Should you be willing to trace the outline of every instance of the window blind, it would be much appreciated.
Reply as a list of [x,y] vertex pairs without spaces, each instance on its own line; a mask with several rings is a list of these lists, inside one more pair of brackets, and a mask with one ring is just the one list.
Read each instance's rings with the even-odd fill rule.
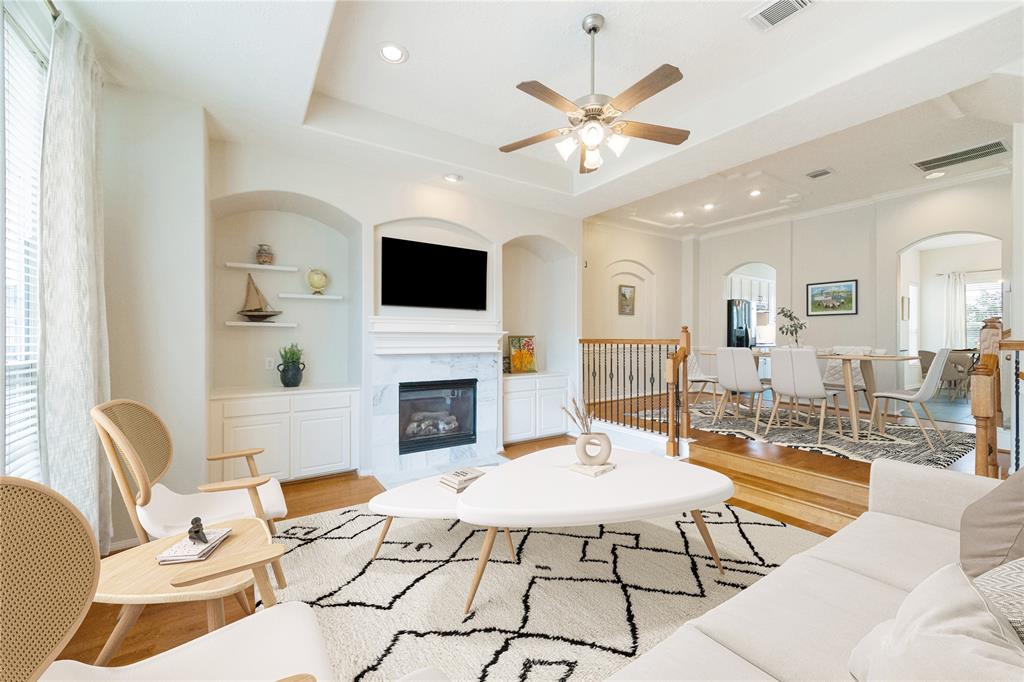
[[1002,317],[1002,285],[1000,281],[983,281],[973,282],[969,281],[965,286],[966,324],[966,333],[967,347],[974,348],[978,347],[980,333],[984,320],[993,317]]
[[2,474],[45,481],[45,468],[41,460],[38,388],[40,339],[39,232],[40,161],[46,85],[46,66],[43,52],[7,11],[3,13],[4,121],[4,227],[3,254],[5,289],[4,308],[5,325],[4,422],[5,447],[0,469]]

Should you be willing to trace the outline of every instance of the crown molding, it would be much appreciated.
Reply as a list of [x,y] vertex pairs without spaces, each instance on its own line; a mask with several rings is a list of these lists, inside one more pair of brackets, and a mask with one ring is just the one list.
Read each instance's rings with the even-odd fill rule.
[[694,233],[684,234],[669,234],[615,222],[608,221],[607,219],[585,218],[583,221],[585,227],[590,226],[594,226],[610,228],[642,234],[680,242],[692,241],[698,237]]

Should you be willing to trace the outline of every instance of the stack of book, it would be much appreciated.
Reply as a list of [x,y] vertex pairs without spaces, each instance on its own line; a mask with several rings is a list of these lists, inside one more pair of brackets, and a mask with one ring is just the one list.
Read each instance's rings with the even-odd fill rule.
[[476,468],[465,468],[456,470],[443,475],[439,481],[442,486],[457,493],[462,491],[477,479],[485,474],[483,470]]
[[159,564],[163,565],[201,561],[207,558],[226,538],[230,532],[231,528],[206,529],[207,543],[194,542],[187,536],[156,557]]

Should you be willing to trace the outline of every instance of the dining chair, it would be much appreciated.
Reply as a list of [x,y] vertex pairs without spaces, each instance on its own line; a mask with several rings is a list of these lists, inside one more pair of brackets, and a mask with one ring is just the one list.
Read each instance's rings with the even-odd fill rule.
[[[126,666],[99,667],[72,660],[55,660],[74,635],[92,604],[100,576],[100,556],[92,528],[81,512],[64,497],[37,482],[13,477],[0,477],[0,518],[4,519],[0,542],[0,603],[3,607],[5,646],[0,647],[0,679],[25,680],[281,680],[300,672],[322,680],[335,679],[328,653],[313,609],[301,601],[278,604],[271,594],[262,610],[161,654]],[[197,566],[184,568],[172,581],[181,584],[195,584],[264,566],[283,551],[283,545],[269,545],[259,551],[236,556],[212,557]]]
[[[841,391],[845,391],[845,381],[843,367],[843,361],[838,359],[829,359],[826,364],[823,382],[826,389]],[[861,369],[860,362],[852,362],[853,382],[855,395],[863,395],[866,407],[869,411],[871,406],[864,377]],[[864,356],[879,353],[874,353],[871,346],[832,346],[831,353],[837,355],[860,355]],[[851,406],[850,413],[854,415],[854,410],[859,410],[859,406]]]
[[[947,365],[951,349],[945,348],[937,352],[931,369],[927,374],[920,388],[916,391],[900,390],[876,392],[869,421],[866,438],[870,439],[871,432],[878,404],[880,399],[884,400],[884,414],[888,413],[889,399],[906,402],[930,450],[934,452],[935,448],[914,405],[920,405],[942,443],[946,443],[945,437],[935,421],[926,403],[937,394],[944,374],[940,369]],[[879,429],[884,433],[884,420]]]
[[773,421],[779,418],[778,411],[783,397],[798,401],[806,399],[813,412],[817,400],[821,401],[818,420],[818,445],[822,443],[828,399],[832,399],[837,422],[837,433],[842,437],[843,431],[838,399],[838,391],[830,390],[825,387],[818,365],[816,351],[808,348],[776,348],[771,351],[773,407],[764,434],[768,435]]
[[963,385],[967,377],[966,372],[955,360],[954,356],[951,355],[944,364],[938,365],[941,369],[940,387],[937,392],[941,394],[942,388],[946,389],[950,400],[954,400],[959,397],[963,389]]
[[[758,374],[757,366],[750,348],[721,347],[716,350],[716,365],[718,384],[724,391],[718,403],[712,423],[717,423],[723,415],[730,398],[735,398],[735,416],[740,417],[740,397],[744,394],[750,394],[751,408],[754,413],[754,433],[757,434],[764,392],[770,390],[770,386],[764,384]],[[754,399],[756,395],[756,412],[754,408]]]
[[918,353],[921,368],[922,378],[926,376],[933,364],[936,355],[935,351],[921,350]]
[[695,384],[700,384],[700,389],[697,395],[694,399],[693,403],[698,403],[710,384],[712,391],[712,403],[716,405],[718,396],[718,382],[717,377],[706,373],[701,366],[699,355],[698,353],[691,353],[688,358],[687,365],[687,375],[690,385],[687,390],[691,392]]
[[[254,516],[265,520],[272,535],[276,534],[275,520],[287,516],[287,508],[279,480],[259,473],[254,457],[264,450],[254,449],[208,455],[207,460],[213,462],[244,457],[248,465],[250,477],[200,485],[198,493],[180,494],[159,483],[172,465],[174,451],[170,432],[161,418],[145,405],[134,400],[116,399],[95,406],[90,412],[136,534],[141,543],[187,531],[193,517],[199,517],[207,525],[244,517]],[[285,576],[278,560],[272,564],[278,587],[286,586]]]

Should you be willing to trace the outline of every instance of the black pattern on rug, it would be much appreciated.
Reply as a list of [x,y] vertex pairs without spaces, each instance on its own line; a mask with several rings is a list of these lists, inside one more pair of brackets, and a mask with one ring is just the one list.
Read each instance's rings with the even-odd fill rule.
[[464,616],[462,607],[485,530],[457,522],[396,519],[376,561],[369,558],[384,518],[358,506],[297,520],[274,537],[290,547],[283,560],[290,585],[277,593],[282,600],[301,599],[317,609],[339,676],[356,680],[391,679],[433,664],[454,679],[598,679],[607,676],[684,623],[767,574],[789,555],[815,543],[818,536],[725,504],[705,510],[704,516],[719,549],[726,575],[720,576],[689,515],[657,521],[563,529],[514,529],[516,557],[511,559],[506,542],[496,542],[471,613]]
[[[854,441],[850,435],[848,418],[843,418],[843,436],[838,435],[835,417],[826,416],[822,444],[817,443],[818,421],[815,415],[808,424],[804,415],[796,415],[801,422],[789,427],[789,411],[781,408],[778,420],[781,426],[774,422],[768,436],[763,435],[771,408],[763,408],[757,434],[753,432],[753,415],[744,407],[739,418],[729,412],[713,425],[714,408],[707,404],[697,406],[691,406],[691,427],[695,429],[822,454],[848,459],[870,462],[876,459],[889,459],[939,468],[947,467],[975,449],[975,437],[973,433],[947,430],[941,430],[941,439],[934,429],[928,429],[935,451],[930,449],[917,425],[887,424],[885,435],[873,427],[870,440],[865,439],[868,424],[866,419],[860,419],[860,440]],[[631,413],[626,416],[667,424],[667,410],[662,408]]]

